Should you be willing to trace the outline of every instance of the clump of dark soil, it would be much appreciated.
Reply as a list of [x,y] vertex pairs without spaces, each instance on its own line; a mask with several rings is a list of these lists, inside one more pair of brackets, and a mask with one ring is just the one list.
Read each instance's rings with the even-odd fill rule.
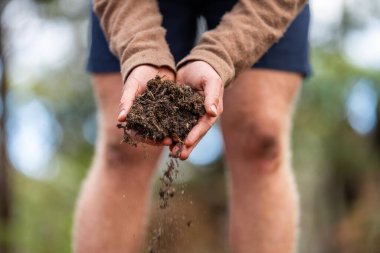
[[155,142],[161,142],[164,138],[169,137],[176,143],[183,143],[190,130],[195,126],[200,117],[205,114],[204,103],[204,97],[198,93],[193,91],[190,86],[177,84],[169,80],[163,80],[161,77],[157,76],[147,82],[147,89],[141,95],[137,96],[133,105],[127,116],[126,122],[118,125],[119,128],[124,128],[124,141],[131,144],[131,138],[129,134],[129,130],[133,130],[138,135],[144,139],[151,140]]

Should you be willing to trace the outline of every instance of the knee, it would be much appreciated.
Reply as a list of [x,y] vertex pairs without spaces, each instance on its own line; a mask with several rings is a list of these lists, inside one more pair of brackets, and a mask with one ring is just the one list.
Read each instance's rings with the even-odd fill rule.
[[285,147],[284,142],[284,136],[285,132],[282,125],[276,120],[262,120],[258,121],[253,119],[249,119],[240,123],[239,127],[234,130],[234,138],[230,140],[233,144],[233,150],[234,156],[242,162],[248,165],[247,167],[253,168],[259,172],[271,172],[275,171],[279,168],[284,156]]
[[253,162],[260,168],[267,170],[272,170],[276,168],[281,160],[282,152],[281,135],[280,130],[276,129],[276,127],[267,125],[267,126],[256,125],[248,122],[247,129],[241,133],[244,139],[241,150],[242,154],[244,160]]
[[128,144],[126,144],[114,141],[106,141],[103,145],[103,152],[102,157],[103,155],[105,163],[108,165],[119,167],[123,167],[129,165],[138,165],[142,163],[143,163],[142,154],[140,154],[131,148],[125,146],[123,146]]

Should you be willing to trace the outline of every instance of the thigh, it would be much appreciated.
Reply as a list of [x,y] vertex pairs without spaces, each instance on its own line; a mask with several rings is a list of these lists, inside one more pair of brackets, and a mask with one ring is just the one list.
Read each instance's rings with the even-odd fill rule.
[[121,76],[119,73],[101,73],[92,75],[92,83],[97,105],[98,115],[99,130],[105,134],[114,136],[118,135],[120,139],[120,131],[116,127],[117,119],[119,108],[119,102],[121,97],[123,86]]
[[86,70],[92,73],[116,73],[120,72],[120,64],[118,58],[110,52],[109,46],[102,29],[101,28],[99,20],[95,13],[91,11],[90,22],[90,36],[89,47]]
[[224,103],[224,112],[222,116],[222,128],[224,133],[227,156],[228,158],[237,157],[240,159],[262,159],[278,157],[282,152],[284,141],[287,137],[290,127],[290,121],[294,103],[302,80],[300,74],[289,72],[270,70],[262,70],[256,69],[243,72],[225,92]]

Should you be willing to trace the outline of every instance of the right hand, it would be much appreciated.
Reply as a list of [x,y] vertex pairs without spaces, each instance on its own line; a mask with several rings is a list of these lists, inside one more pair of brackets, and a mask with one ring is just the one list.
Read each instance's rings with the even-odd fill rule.
[[[151,79],[155,77],[156,75],[165,76],[165,78],[174,81],[175,75],[171,69],[164,67],[155,67],[151,65],[140,65],[133,69],[129,75],[124,85],[123,92],[120,102],[120,111],[117,120],[120,122],[125,122],[127,115],[130,110],[137,95],[142,94],[145,90],[147,86],[147,82]],[[172,141],[170,138],[167,138],[160,144],[165,145],[170,145]]]
[[198,122],[193,128],[187,136],[183,146],[171,146],[171,155],[184,160],[186,160],[195,147],[216,121],[223,111],[223,102],[224,86],[220,77],[211,65],[203,61],[192,61],[181,67],[177,73],[177,82],[189,85],[193,90],[205,96],[204,106],[206,111],[206,114],[200,118]]

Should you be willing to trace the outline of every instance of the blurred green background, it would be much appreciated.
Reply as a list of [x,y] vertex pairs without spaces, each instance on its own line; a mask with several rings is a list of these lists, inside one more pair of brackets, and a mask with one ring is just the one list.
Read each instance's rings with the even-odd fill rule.
[[[87,1],[67,0],[1,0],[0,5],[1,38],[0,65],[1,93],[0,106],[0,253],[59,253],[70,252],[70,241],[74,206],[81,182],[91,161],[96,134],[95,109],[89,77],[84,70],[87,49],[89,5]],[[299,253],[380,253],[380,108],[379,104],[380,84],[380,2],[376,0],[316,0],[310,2],[313,13],[310,38],[312,43],[311,55],[315,74],[304,84],[295,116],[293,140],[295,170],[301,197],[302,214]],[[167,248],[165,252],[224,252],[226,213],[225,179],[220,134],[216,126],[199,149],[208,149],[206,158],[201,150],[195,153],[189,162],[181,163],[182,180],[186,185],[187,196],[176,199],[177,205],[169,212],[180,212],[195,220],[197,226],[177,235],[176,249]],[[159,220],[160,214],[153,209],[152,226]]]

